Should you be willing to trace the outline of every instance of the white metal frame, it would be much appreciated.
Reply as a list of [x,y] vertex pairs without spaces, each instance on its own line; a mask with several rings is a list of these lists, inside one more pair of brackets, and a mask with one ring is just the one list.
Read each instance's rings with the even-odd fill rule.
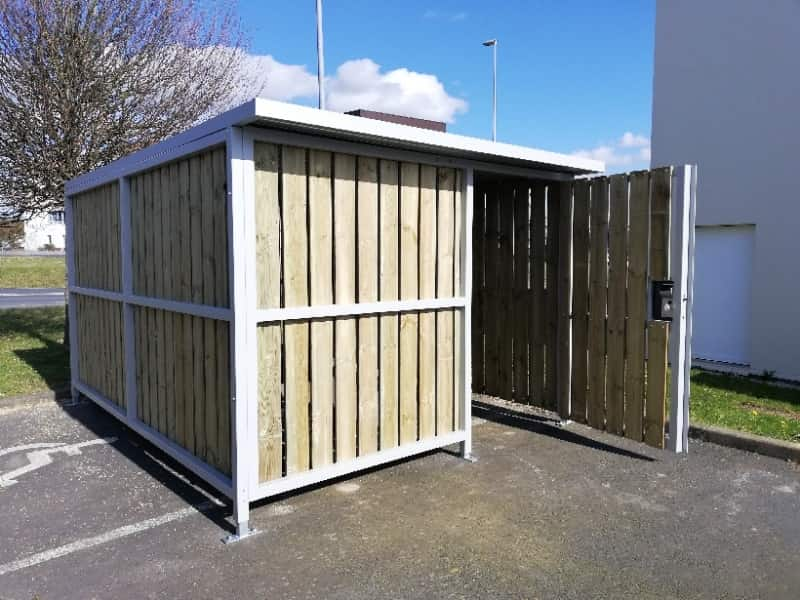
[[[509,176],[559,180],[570,179],[576,174],[603,170],[605,165],[596,161],[366,119],[256,99],[188,131],[68,182],[65,188],[68,282],[69,298],[81,295],[117,301],[123,306],[126,411],[80,379],[75,304],[69,302],[73,396],[82,393],[221,492],[233,500],[237,538],[249,534],[249,502],[458,442],[463,457],[471,457],[471,307],[473,182],[475,170]],[[253,149],[256,140],[380,158],[452,167],[462,170],[461,290],[452,298],[380,302],[259,310],[256,305],[255,228],[255,172]],[[277,321],[444,309],[459,309],[463,316],[460,372],[464,386],[457,398],[463,403],[458,431],[264,483],[258,481],[256,329],[259,323]],[[228,173],[228,230],[230,309],[141,296],[133,291],[130,209],[130,177],[164,163],[186,157],[223,144],[227,147]],[[137,305],[230,322],[232,475],[224,475],[138,419],[137,410],[137,383],[135,374],[134,309]],[[73,196],[112,181],[119,183],[122,292],[115,292],[78,286],[75,278],[73,212]]]
[[672,184],[670,239],[670,270],[673,280],[673,319],[670,327],[669,356],[671,367],[671,396],[668,447],[671,451],[679,453],[688,451],[689,406],[690,390],[692,311],[694,268],[695,224],[697,167],[692,164],[673,168]]

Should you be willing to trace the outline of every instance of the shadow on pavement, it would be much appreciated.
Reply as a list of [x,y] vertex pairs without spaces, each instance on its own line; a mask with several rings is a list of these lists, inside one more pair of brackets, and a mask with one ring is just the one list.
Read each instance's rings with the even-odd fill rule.
[[655,461],[651,457],[610,445],[588,437],[583,436],[557,425],[557,421],[539,415],[523,413],[481,402],[473,401],[473,415],[492,422],[528,431],[589,448],[627,457],[650,462]]

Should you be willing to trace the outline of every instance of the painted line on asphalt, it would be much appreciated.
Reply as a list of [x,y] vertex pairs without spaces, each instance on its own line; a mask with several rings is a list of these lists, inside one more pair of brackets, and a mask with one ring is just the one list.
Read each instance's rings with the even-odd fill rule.
[[210,501],[205,501],[195,506],[192,506],[133,524],[117,528],[93,537],[83,539],[32,555],[0,566],[0,576],[11,573],[97,546],[151,529],[201,513],[207,512],[218,507],[218,503]]

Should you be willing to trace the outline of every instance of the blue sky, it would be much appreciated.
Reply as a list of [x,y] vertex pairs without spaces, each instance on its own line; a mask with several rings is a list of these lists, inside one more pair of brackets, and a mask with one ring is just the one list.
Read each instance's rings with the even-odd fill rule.
[[[609,172],[646,166],[649,149],[655,0],[466,1],[430,0],[371,1],[363,0],[324,0],[326,74],[332,79],[328,85],[330,108],[355,108],[354,103],[375,105],[366,107],[450,119],[449,131],[481,137],[491,136],[491,50],[480,45],[485,39],[498,38],[498,140],[570,153],[583,150],[589,155],[607,159]],[[314,0],[239,0],[239,10],[251,42],[251,53],[273,57],[257,68],[266,72],[266,95],[289,101],[315,105],[316,46]]]

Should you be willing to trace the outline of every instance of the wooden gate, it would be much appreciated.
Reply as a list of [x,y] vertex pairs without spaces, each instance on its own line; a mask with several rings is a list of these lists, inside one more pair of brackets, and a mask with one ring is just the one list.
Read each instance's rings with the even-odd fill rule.
[[[651,319],[651,282],[675,279],[685,268],[670,270],[673,168],[666,168],[564,182],[555,182],[476,176],[473,240],[474,255],[473,272],[472,391],[558,411],[564,417],[657,447],[664,447],[670,322]],[[676,302],[676,312],[685,327],[688,313],[685,300]],[[681,297],[688,298],[691,276],[675,285]],[[687,384],[682,377],[678,382],[683,390]],[[688,246],[689,237],[679,241]]]

